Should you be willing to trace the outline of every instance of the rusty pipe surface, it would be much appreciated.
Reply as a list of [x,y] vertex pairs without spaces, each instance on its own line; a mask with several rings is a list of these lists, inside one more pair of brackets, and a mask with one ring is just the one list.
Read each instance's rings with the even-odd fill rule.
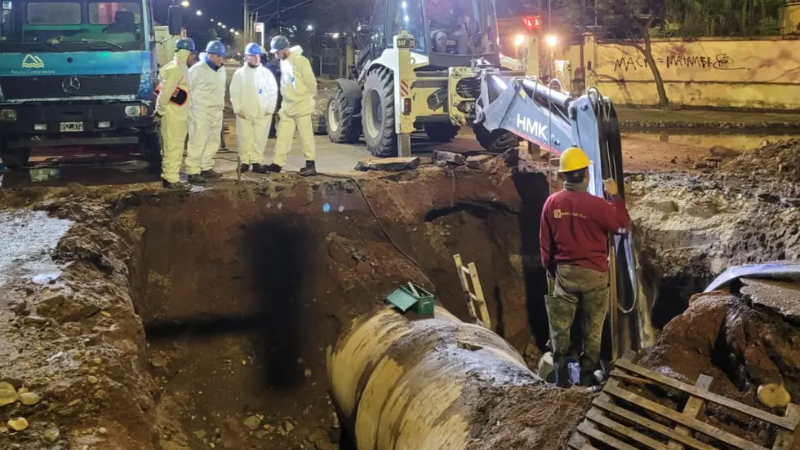
[[431,450],[465,449],[472,438],[480,434],[482,424],[478,410],[490,396],[496,399],[498,390],[505,386],[541,382],[526,366],[521,356],[500,336],[480,326],[462,322],[442,307],[436,306],[434,318],[412,320],[388,307],[357,319],[328,354],[328,372],[334,402],[342,416],[342,421],[352,434],[359,450],[394,450],[398,449]]

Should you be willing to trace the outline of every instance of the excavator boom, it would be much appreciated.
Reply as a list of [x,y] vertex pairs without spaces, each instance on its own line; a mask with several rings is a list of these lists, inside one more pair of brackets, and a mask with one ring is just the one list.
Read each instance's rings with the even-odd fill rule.
[[[556,155],[571,147],[580,147],[591,159],[589,193],[600,197],[604,196],[602,179],[612,178],[616,181],[624,198],[624,180],[622,162],[621,138],[616,110],[610,100],[601,96],[597,89],[592,88],[585,94],[575,99],[542,85],[534,78],[504,78],[501,71],[485,71],[481,76],[481,97],[476,106],[476,121],[490,131],[501,129],[506,130]],[[611,276],[610,313],[612,360],[628,350],[637,350],[654,344],[655,337],[651,327],[649,304],[642,287],[633,231],[629,229],[626,234],[612,236],[610,240],[610,268]]]

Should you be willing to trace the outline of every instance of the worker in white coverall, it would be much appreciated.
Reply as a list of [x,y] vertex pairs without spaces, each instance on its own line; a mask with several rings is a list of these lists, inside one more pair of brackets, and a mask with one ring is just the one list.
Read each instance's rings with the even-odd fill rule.
[[189,183],[204,183],[209,179],[222,177],[219,173],[213,170],[214,158],[220,148],[223,119],[223,112],[225,104],[226,72],[223,66],[223,60],[225,56],[225,46],[219,41],[210,41],[207,46],[206,52],[200,55],[199,62],[189,70],[190,89],[192,93],[191,112],[191,119],[189,129],[189,141],[186,162],[186,171]]
[[176,41],[174,59],[160,68],[159,75],[160,83],[157,90],[158,94],[155,114],[156,120],[160,122],[162,165],[162,179],[164,188],[186,190],[190,189],[190,185],[180,180],[180,171],[185,144],[188,131],[188,123],[190,112],[190,98],[189,75],[187,64],[188,57],[195,52],[195,45],[193,40],[189,38],[181,38]]
[[255,173],[267,173],[267,168],[264,162],[264,155],[270,129],[278,98],[278,87],[275,78],[271,72],[260,64],[261,48],[257,43],[250,43],[245,50],[245,65],[237,70],[233,76],[230,88],[230,97],[233,110],[236,115],[236,127],[239,146],[240,170],[243,174],[252,168]]
[[309,60],[302,55],[302,48],[298,46],[291,47],[288,39],[284,36],[277,36],[271,40],[271,52],[277,54],[281,60],[280,67],[281,74],[280,89],[282,100],[277,129],[277,139],[273,161],[269,168],[271,172],[280,172],[286,162],[286,158],[292,146],[295,128],[298,131],[306,162],[304,167],[298,173],[303,176],[316,175],[315,162],[316,153],[312,121],[312,114],[315,109],[315,98],[317,90],[317,83]]

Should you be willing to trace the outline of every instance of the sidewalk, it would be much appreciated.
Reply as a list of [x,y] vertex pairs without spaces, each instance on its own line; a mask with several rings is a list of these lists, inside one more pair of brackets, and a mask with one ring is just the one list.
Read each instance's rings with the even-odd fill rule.
[[698,109],[662,110],[655,108],[641,108],[617,107],[621,128],[696,128],[746,130],[800,130],[800,113],[796,113],[740,111],[702,110]]

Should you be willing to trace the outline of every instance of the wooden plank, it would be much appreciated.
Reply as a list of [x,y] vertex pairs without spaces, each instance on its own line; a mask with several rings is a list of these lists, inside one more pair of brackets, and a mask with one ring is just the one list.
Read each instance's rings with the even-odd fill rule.
[[626,374],[619,370],[614,369],[610,374],[611,377],[619,378],[629,383],[651,385],[656,384],[655,382],[650,380],[639,378]]
[[741,450],[768,450],[766,448],[714,427],[706,423],[693,418],[689,418],[678,412],[618,387],[610,386],[606,386],[604,392],[618,398],[634,404],[647,410],[687,427],[733,446]]
[[666,445],[625,426],[603,415],[601,411],[593,407],[587,414],[586,417],[590,420],[618,434],[626,437],[654,450],[668,450]]
[[[785,430],[778,431],[775,442],[772,448],[774,450],[793,450],[793,446],[796,442],[800,442],[800,426],[792,432]],[[792,403],[787,406],[786,417],[790,419],[796,419],[800,420],[800,407],[796,404]]]
[[[687,402],[683,410],[684,415],[691,418],[697,418],[704,414],[705,404],[703,400],[697,397],[692,396]],[[696,387],[704,391],[709,391],[713,382],[713,378],[709,376],[701,374],[695,384]],[[676,425],[675,430],[679,434],[687,436],[690,435],[690,430],[687,428],[680,425]],[[684,450],[684,446],[675,441],[670,441],[669,446],[669,450]]]
[[463,262],[459,253],[453,256],[458,275],[462,286],[462,289],[465,295],[469,313],[471,318],[473,321],[477,320],[477,315],[471,296],[472,295],[467,276],[465,275],[470,273],[467,268],[463,266]]
[[699,450],[720,450],[711,445],[704,443],[693,438],[691,436],[679,434],[674,430],[666,426],[641,416],[633,412],[619,406],[611,403],[606,396],[605,398],[599,397],[593,401],[593,405],[622,418],[638,424],[663,435],[668,438],[678,441],[692,448]]
[[568,444],[568,448],[575,450],[598,450],[593,446],[589,443],[585,436],[581,434],[576,432],[571,437]]
[[702,390],[682,382],[667,377],[636,365],[624,360],[619,360],[615,362],[617,367],[676,389],[681,390],[692,395],[714,403],[740,412],[788,430],[794,431],[798,423],[798,419],[792,419],[778,416],[738,402],[728,398]]
[[592,424],[584,420],[578,427],[578,430],[585,435],[612,447],[618,450],[637,450],[636,448],[622,441],[599,430]]

